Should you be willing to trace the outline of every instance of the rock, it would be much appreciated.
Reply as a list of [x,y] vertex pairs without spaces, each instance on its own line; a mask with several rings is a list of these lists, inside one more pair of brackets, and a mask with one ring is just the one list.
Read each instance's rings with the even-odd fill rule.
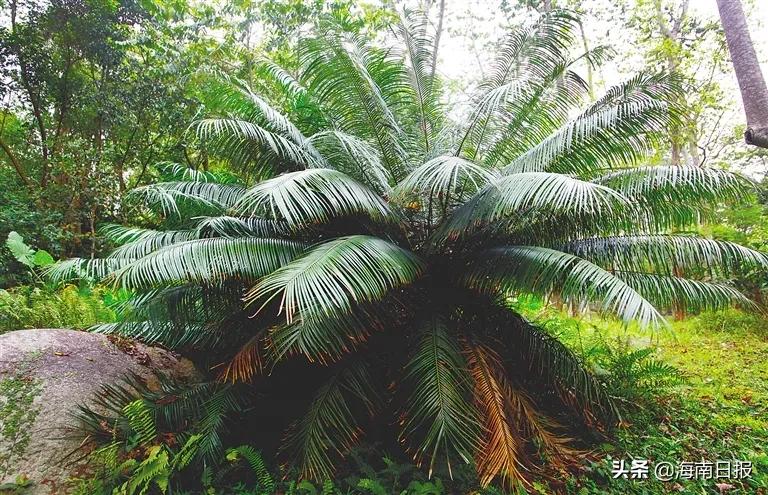
[[22,493],[37,495],[66,494],[72,478],[83,472],[83,463],[72,461],[80,456],[69,455],[79,447],[81,440],[71,434],[71,427],[77,424],[74,414],[78,405],[91,405],[94,396],[102,385],[119,382],[131,372],[143,377],[150,387],[158,386],[154,372],[162,372],[181,382],[199,381],[202,377],[190,361],[168,351],[119,338],[80,331],[57,329],[36,329],[10,332],[0,335],[0,494],[6,487],[22,484],[28,478],[30,485]]

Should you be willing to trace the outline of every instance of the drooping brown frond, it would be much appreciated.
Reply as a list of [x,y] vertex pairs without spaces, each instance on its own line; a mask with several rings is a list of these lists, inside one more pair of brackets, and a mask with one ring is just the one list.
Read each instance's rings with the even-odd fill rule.
[[218,366],[223,366],[216,379],[221,382],[249,382],[255,374],[261,373],[264,367],[263,357],[261,353],[262,349],[264,331],[258,333],[246,342],[228,363],[222,363]]
[[529,484],[522,472],[527,469],[525,462],[525,446],[522,434],[512,416],[510,405],[520,401],[514,398],[515,393],[503,374],[500,358],[494,351],[485,346],[466,342],[465,347],[468,366],[473,379],[475,400],[484,429],[483,438],[476,453],[476,466],[481,486],[486,487],[498,476],[502,476],[505,484],[509,486]]
[[509,487],[530,485],[524,472],[534,469],[527,456],[528,442],[532,440],[536,442],[540,454],[547,460],[548,466],[557,469],[566,469],[569,460],[577,455],[578,451],[569,446],[571,439],[557,435],[553,430],[556,426],[554,422],[540,413],[531,399],[507,379],[500,356],[490,346],[474,343],[464,343],[468,366],[474,382],[475,402],[480,412],[485,435],[476,454],[477,471],[482,486],[487,486],[498,476],[502,477],[503,483]]
[[519,390],[512,390],[515,392],[510,395],[510,408],[513,412],[513,420],[520,428],[526,437],[535,439],[538,444],[539,451],[545,458],[549,466],[556,469],[566,469],[569,460],[578,455],[579,451],[570,446],[571,438],[560,436],[552,431],[558,426],[554,421],[540,413],[527,395]]

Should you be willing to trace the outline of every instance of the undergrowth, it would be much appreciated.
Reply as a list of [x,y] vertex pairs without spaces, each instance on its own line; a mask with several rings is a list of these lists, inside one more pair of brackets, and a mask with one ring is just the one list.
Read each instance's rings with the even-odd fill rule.
[[115,314],[109,306],[117,298],[115,294],[102,288],[78,287],[71,284],[58,289],[46,287],[22,286],[7,290],[0,289],[0,334],[14,330],[34,328],[63,328],[84,329],[98,323],[111,322],[115,320]]

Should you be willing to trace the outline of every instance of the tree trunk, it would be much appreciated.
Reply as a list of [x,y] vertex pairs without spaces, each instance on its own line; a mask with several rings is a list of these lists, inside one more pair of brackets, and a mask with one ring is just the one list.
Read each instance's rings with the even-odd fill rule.
[[[443,27],[443,23],[445,12],[445,0],[441,0],[439,13],[438,24],[436,31],[434,42],[434,50],[432,63],[430,73],[430,81],[434,80],[438,58],[438,52],[440,40],[442,33]],[[433,85],[435,83],[429,83]]]
[[746,143],[760,147],[768,148],[768,91],[748,29],[743,9],[740,0],[717,0],[718,7],[730,54],[742,97],[747,123],[745,138]]

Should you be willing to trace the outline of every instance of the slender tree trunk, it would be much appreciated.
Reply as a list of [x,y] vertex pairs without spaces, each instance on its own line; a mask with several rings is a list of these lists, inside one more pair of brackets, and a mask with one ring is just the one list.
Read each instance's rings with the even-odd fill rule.
[[[595,99],[594,83],[593,78],[593,69],[591,57],[588,57],[586,66],[587,72],[587,78],[588,92],[590,101],[594,101]],[[590,53],[588,41],[583,25],[583,23],[579,20],[579,26],[583,47],[586,55]]]
[[747,123],[747,129],[745,133],[745,140],[747,144],[768,148],[768,91],[748,29],[744,12],[740,0],[717,0],[718,7],[730,54],[742,97]]
[[0,138],[0,147],[4,150],[10,161],[13,167],[16,171],[20,179],[26,187],[31,188],[31,184],[29,180],[26,176],[20,162],[19,162],[17,158],[9,146]]
[[442,33],[443,27],[443,23],[445,11],[445,0],[441,0],[439,13],[438,24],[436,31],[434,43],[434,48],[432,64],[430,74],[430,81],[434,80],[438,58],[438,54],[439,44]]

